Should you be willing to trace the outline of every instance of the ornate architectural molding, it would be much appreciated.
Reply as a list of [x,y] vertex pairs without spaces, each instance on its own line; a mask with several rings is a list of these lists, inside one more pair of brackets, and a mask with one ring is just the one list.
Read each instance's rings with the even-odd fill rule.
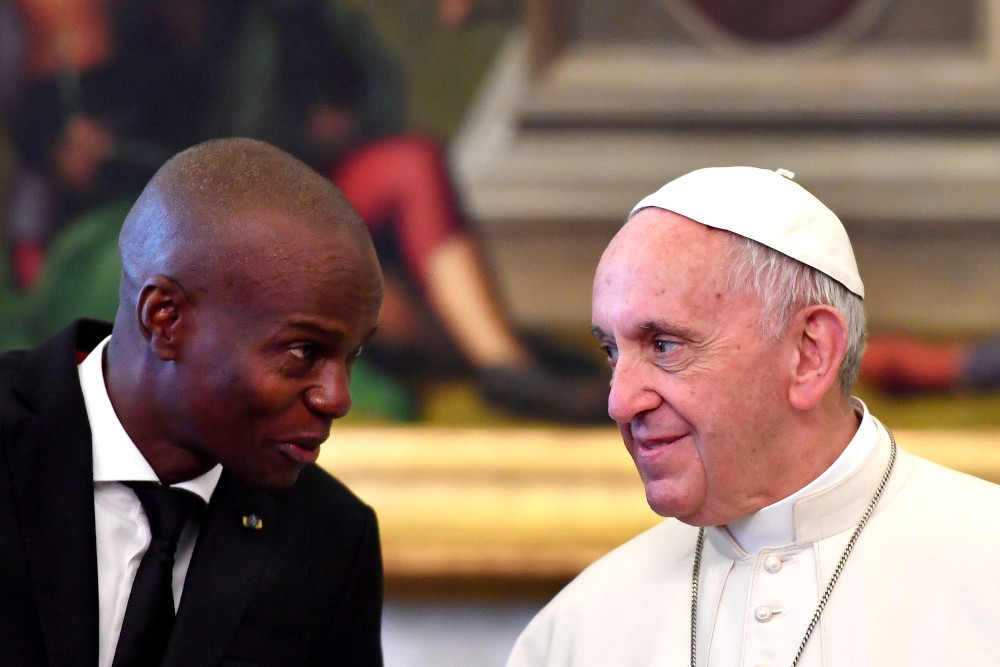
[[[642,484],[615,428],[531,428],[457,429],[422,427],[337,427],[323,448],[319,463],[375,508],[379,519],[389,589],[414,591],[424,584],[443,592],[460,590],[463,585],[499,585],[495,590],[518,583],[559,586],[601,555],[663,519],[652,512],[645,503]],[[896,431],[899,447],[943,464],[1000,483],[1000,432]]]

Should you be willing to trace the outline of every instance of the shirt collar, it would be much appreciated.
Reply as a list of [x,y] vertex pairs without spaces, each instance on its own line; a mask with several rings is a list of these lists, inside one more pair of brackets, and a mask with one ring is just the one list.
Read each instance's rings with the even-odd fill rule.
[[[108,394],[103,372],[103,355],[111,336],[102,341],[84,360],[78,367],[80,382],[91,430],[93,446],[93,478],[95,483],[129,481],[158,481],[156,474],[125,431],[113,408]],[[207,503],[211,498],[222,472],[221,466],[217,465],[205,473],[193,479],[173,485],[197,494]]]
[[860,399],[852,398],[853,409],[861,418],[859,428],[846,448],[831,466],[812,482],[793,494],[748,516],[731,523],[725,527],[746,553],[755,553],[762,548],[780,546],[792,543],[796,541],[794,506],[799,499],[835,485],[859,468],[877,446],[878,428],[866,405]]

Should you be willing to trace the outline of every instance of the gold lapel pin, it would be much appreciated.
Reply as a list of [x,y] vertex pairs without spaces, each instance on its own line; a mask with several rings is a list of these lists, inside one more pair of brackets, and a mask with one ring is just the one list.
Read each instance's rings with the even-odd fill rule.
[[242,525],[247,528],[254,530],[261,530],[263,527],[263,520],[255,514],[251,514],[242,516]]

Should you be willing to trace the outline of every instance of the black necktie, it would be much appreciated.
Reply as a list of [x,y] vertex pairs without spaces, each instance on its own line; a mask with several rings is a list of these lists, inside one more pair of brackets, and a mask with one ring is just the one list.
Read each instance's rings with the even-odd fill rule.
[[160,665],[172,630],[175,614],[172,586],[174,558],[178,540],[186,522],[196,509],[204,506],[203,500],[190,492],[155,483],[133,482],[128,484],[138,496],[148,520],[152,537],[151,542],[138,567],[129,598],[112,667],[135,667]]

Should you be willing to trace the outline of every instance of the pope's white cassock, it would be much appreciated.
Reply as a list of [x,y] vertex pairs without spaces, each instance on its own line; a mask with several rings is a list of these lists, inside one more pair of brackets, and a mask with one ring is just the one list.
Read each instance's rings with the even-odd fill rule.
[[[802,667],[968,667],[1000,665],[1000,486],[951,470],[899,450],[889,481],[872,517],[860,535],[798,664]],[[723,667],[791,666],[822,593],[890,462],[890,434],[858,400],[854,406],[863,416],[858,433],[834,465],[806,488],[791,497],[728,526],[707,528],[701,567],[696,640],[698,666]],[[692,572],[698,529],[674,520],[666,520],[591,565],[551,601],[524,630],[513,651],[507,666],[682,667],[690,664]]]

